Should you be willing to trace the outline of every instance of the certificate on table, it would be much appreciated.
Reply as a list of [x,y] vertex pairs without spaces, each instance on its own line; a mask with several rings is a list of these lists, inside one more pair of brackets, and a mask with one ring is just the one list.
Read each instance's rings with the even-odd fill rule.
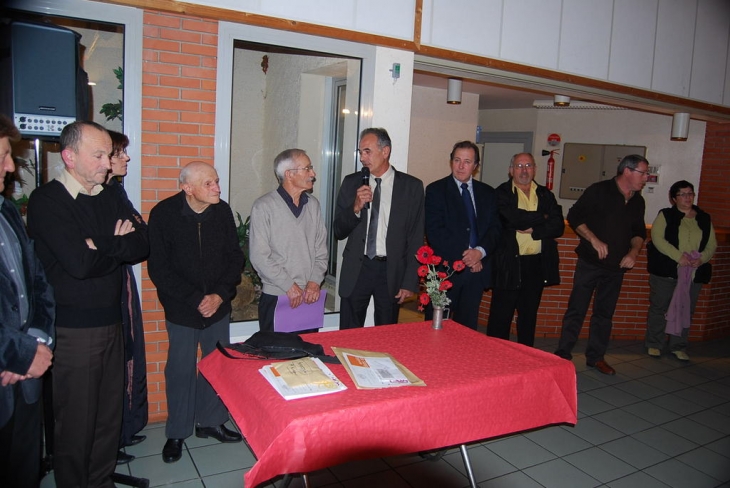
[[324,327],[324,306],[327,293],[326,290],[321,290],[319,300],[311,304],[303,303],[296,308],[292,309],[288,295],[279,295],[275,309],[274,318],[274,330],[278,332],[296,332],[309,329],[318,329]]
[[302,358],[300,359],[270,364],[258,370],[277,392],[287,400],[298,399],[338,392],[347,389],[324,363],[317,358]]
[[389,354],[380,352],[366,351],[342,348],[333,346],[332,349],[352,379],[358,389],[368,389],[387,388],[405,386],[426,386],[425,382],[419,378]]

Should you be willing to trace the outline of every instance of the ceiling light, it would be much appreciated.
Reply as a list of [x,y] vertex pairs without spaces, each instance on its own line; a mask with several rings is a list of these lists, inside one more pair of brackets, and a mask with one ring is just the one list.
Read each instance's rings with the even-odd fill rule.
[[688,137],[690,114],[688,113],[675,113],[672,120],[671,137],[671,141],[686,141]]
[[448,78],[447,95],[447,104],[461,104],[462,92],[462,79]]
[[570,97],[561,95],[555,95],[553,104],[558,107],[566,107],[570,105],[570,101],[571,101]]

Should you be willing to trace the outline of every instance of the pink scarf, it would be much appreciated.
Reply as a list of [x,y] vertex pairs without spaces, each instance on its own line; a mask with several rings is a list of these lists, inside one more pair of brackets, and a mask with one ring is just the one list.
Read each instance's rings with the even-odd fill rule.
[[[694,268],[690,266],[682,266],[678,268],[678,277],[676,286],[666,314],[666,324],[665,333],[681,337],[683,328],[689,328],[691,320],[691,308],[690,289]],[[696,250],[689,252],[682,253],[689,259],[696,259],[700,257],[700,253]]]

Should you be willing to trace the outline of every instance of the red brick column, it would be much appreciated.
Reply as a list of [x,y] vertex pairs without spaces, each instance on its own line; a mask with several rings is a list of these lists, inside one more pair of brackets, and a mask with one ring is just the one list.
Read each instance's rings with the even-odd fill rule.
[[[142,212],[146,216],[155,204],[179,191],[178,176],[181,167],[193,160],[200,160],[213,164],[214,146],[214,132],[218,29],[218,23],[182,16],[145,12],[143,37],[142,136]],[[168,344],[163,311],[144,265],[142,288],[142,303],[147,351],[150,422],[164,420],[167,414],[164,380],[164,369]]]

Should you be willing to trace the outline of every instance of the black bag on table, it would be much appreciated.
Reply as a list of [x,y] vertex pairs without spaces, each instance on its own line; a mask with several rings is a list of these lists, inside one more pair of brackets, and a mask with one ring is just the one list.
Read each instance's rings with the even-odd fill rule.
[[231,355],[219,342],[216,347],[227,357],[234,359],[270,359],[279,360],[296,359],[306,357],[315,357],[327,363],[340,364],[339,360],[335,357],[325,355],[321,345],[304,341],[297,333],[281,332],[257,331],[244,342],[231,344],[228,348],[246,355],[248,357],[239,357]]

